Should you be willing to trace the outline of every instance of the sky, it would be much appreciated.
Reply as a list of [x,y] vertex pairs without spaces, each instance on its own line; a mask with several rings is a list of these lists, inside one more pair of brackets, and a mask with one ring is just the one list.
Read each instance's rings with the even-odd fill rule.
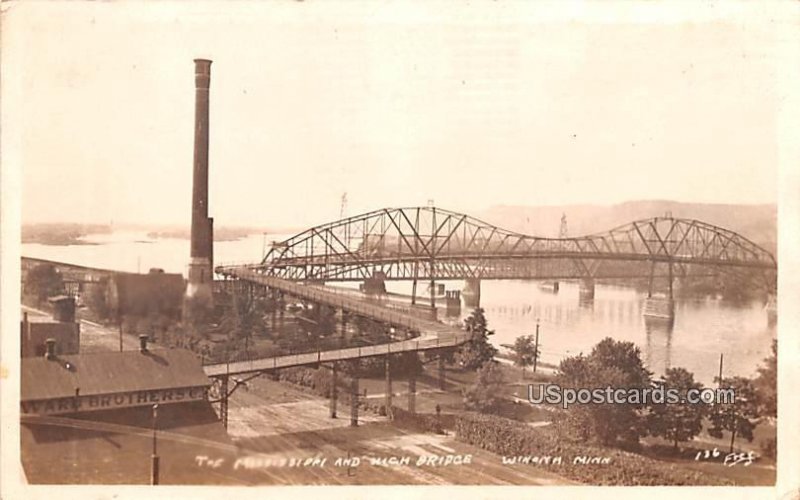
[[3,88],[6,105],[3,127],[14,153],[4,166],[22,171],[22,222],[70,222],[188,224],[190,218],[194,104],[194,58],[211,58],[210,213],[218,226],[300,227],[339,219],[341,196],[347,193],[349,215],[389,206],[435,205],[472,214],[494,205],[612,204],[641,198],[714,203],[777,203],[779,107],[786,87],[780,69],[788,65],[786,28],[778,18],[699,8],[683,14],[629,2],[610,12],[584,7],[555,10],[553,4],[473,3],[277,1],[261,3],[4,3]]

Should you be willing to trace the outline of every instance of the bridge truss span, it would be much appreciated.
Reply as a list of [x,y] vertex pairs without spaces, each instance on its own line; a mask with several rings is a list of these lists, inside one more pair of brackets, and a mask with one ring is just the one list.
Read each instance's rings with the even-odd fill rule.
[[766,250],[738,233],[697,220],[665,217],[638,220],[601,233],[569,238],[549,238],[526,235],[500,228],[467,215],[433,207],[381,209],[311,228],[273,246],[259,264],[247,266],[251,271],[295,281],[356,281],[368,279],[378,273],[387,280],[467,279],[558,279],[635,278],[657,275],[712,275],[729,272],[757,275],[774,288],[777,266],[774,257]]

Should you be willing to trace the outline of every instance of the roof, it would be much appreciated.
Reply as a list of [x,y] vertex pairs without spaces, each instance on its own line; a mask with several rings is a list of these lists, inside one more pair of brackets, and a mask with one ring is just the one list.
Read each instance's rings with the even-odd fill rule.
[[183,349],[155,349],[142,353],[138,351],[108,352],[85,354],[59,355],[55,360],[48,360],[42,357],[24,358],[21,363],[21,400],[42,400],[75,396],[77,388],[81,395],[95,395],[158,389],[206,386],[211,384],[203,370],[200,360],[190,351]]

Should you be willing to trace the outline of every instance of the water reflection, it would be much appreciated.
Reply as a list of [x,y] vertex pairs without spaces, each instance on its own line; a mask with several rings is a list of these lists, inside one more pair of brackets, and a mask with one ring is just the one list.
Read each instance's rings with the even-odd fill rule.
[[644,362],[650,370],[658,374],[665,373],[671,366],[671,349],[672,335],[674,328],[674,319],[670,319],[647,317],[643,317],[645,328],[646,341],[643,350],[643,354]]
[[[681,366],[695,373],[696,379],[710,385],[716,375],[716,360],[723,351],[726,361],[726,373],[747,376],[754,375],[757,367],[768,354],[771,340],[775,334],[775,326],[768,324],[763,304],[753,303],[734,305],[715,300],[676,300],[675,318],[672,322],[643,317],[645,295],[630,288],[597,284],[594,299],[580,297],[577,283],[561,283],[558,295],[541,291],[534,282],[516,281],[487,281],[482,283],[482,303],[490,326],[497,333],[491,338],[494,344],[512,344],[517,336],[534,332],[537,317],[541,322],[540,338],[543,360],[556,363],[564,357],[589,352],[593,345],[606,337],[634,342],[642,350],[642,359],[657,378],[668,368]],[[462,312],[462,318],[471,313],[466,307]],[[454,282],[451,286],[461,286]]]

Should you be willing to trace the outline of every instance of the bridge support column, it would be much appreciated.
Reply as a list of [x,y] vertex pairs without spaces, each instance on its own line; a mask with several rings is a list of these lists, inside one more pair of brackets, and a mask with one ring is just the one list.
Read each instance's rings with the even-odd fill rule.
[[777,313],[778,315],[777,306],[777,296],[771,292],[767,297],[767,300],[765,308],[767,313],[768,326],[774,326],[777,322]]
[[411,304],[414,305],[416,304],[416,299],[417,283],[417,279],[415,278],[412,283],[412,285]]
[[272,304],[272,310],[270,314],[271,330],[275,333],[277,325],[278,303],[277,296],[273,288],[270,292],[270,300]]
[[671,302],[674,298],[673,287],[674,278],[673,273],[673,266],[671,261],[670,261],[668,269],[669,271],[668,276],[669,284],[668,282],[669,290],[669,298]]
[[461,294],[464,299],[464,304],[469,308],[475,308],[480,307],[481,287],[481,281],[477,278],[469,278],[465,280],[464,287]]
[[671,321],[674,319],[674,299],[667,297],[649,297],[645,299],[645,305],[643,315],[646,317],[666,320]]
[[[436,284],[435,279],[431,276],[430,285],[430,304],[431,310],[432,320],[436,321],[437,317],[436,300]],[[433,264],[432,262],[431,267],[433,271]]]
[[284,326],[285,299],[283,292],[279,292],[278,297],[277,305],[278,311],[278,328],[283,332]]
[[595,284],[594,280],[590,279],[585,279],[580,282],[579,289],[579,298],[582,300],[589,300],[594,299],[595,295]]
[[351,408],[350,417],[350,426],[354,427],[358,426],[358,409],[359,387],[359,381],[358,376],[356,373],[351,380],[350,395],[350,404]]
[[391,369],[390,360],[390,355],[387,355],[385,359],[385,407],[386,415],[390,420],[393,418],[392,405],[393,392],[392,385]]
[[347,327],[348,317],[348,312],[344,310],[342,310],[341,317],[341,338],[344,339],[346,338]]
[[375,271],[372,276],[366,279],[363,284],[363,292],[368,295],[382,295],[386,294],[385,280],[386,276],[384,272],[380,271]]
[[456,290],[450,290],[446,292],[446,312],[447,316],[452,316],[456,317],[460,315],[461,311],[461,304],[460,291]]
[[416,413],[416,375],[412,369],[409,373],[408,386],[408,411],[411,413]]
[[337,365],[335,361],[332,365],[332,370],[330,396],[330,418],[337,419],[337,408],[338,390],[337,369]]
[[221,377],[220,392],[221,399],[220,400],[220,417],[224,428],[227,429],[228,427],[228,375]]
[[444,390],[446,382],[445,361],[443,354],[439,353],[438,356],[438,386],[440,390]]

